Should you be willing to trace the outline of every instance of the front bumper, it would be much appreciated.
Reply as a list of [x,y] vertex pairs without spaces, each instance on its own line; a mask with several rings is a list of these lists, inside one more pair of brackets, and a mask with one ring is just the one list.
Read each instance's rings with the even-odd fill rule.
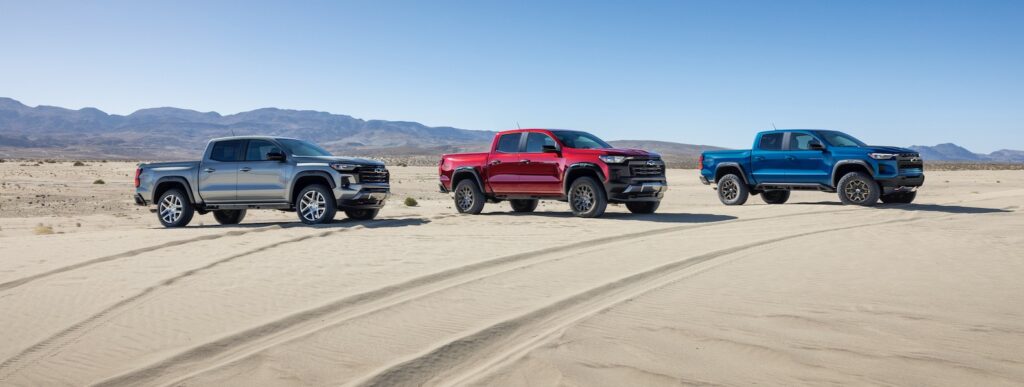
[[610,201],[615,202],[650,201],[658,201],[663,198],[664,192],[668,190],[667,184],[663,181],[635,181],[624,184],[612,184],[609,190],[608,195]]
[[389,185],[380,183],[368,183],[364,184],[352,184],[345,188],[340,188],[335,191],[335,197],[338,198],[337,203],[338,207],[344,209],[378,209],[383,207],[386,201],[391,195]]
[[919,187],[924,185],[925,175],[919,175],[917,176],[899,176],[892,178],[888,178],[878,179],[878,183],[885,188]]

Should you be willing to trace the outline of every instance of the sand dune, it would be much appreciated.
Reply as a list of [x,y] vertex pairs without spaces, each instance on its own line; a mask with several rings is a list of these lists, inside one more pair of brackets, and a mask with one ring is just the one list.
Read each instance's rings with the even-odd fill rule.
[[[574,219],[558,201],[542,204],[536,214],[512,214],[507,204],[488,205],[480,216],[456,216],[447,196],[435,192],[434,168],[394,167],[396,199],[372,222],[341,221],[320,227],[299,226],[291,213],[255,211],[238,227],[216,227],[210,215],[197,216],[192,227],[175,230],[160,229],[153,214],[130,206],[131,163],[101,163],[82,168],[58,163],[29,167],[0,163],[0,311],[0,385],[589,385],[770,384],[1021,385],[1024,381],[1024,286],[1021,281],[1024,220],[1017,213],[1024,202],[1022,171],[933,172],[916,205],[861,208],[840,206],[832,194],[796,193],[790,204],[769,207],[756,198],[744,207],[722,207],[691,170],[670,170],[671,190],[657,215],[635,216],[615,206],[601,219]],[[405,207],[400,203],[406,196],[418,198],[420,207]],[[38,197],[59,186],[60,196]],[[108,182],[100,187],[90,184],[98,175]]]

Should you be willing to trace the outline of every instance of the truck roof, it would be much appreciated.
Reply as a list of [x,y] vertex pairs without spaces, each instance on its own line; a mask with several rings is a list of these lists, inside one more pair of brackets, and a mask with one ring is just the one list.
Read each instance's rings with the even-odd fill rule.
[[262,139],[267,139],[271,140],[278,139],[285,139],[298,140],[293,138],[280,136],[271,136],[255,135],[250,136],[232,136],[216,138],[209,140],[211,142],[217,141],[234,140]]

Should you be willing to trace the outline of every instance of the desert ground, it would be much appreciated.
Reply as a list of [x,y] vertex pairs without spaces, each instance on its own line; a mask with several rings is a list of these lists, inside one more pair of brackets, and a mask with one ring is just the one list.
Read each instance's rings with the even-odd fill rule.
[[[654,386],[659,385],[1024,385],[1024,220],[1024,171],[931,171],[916,204],[867,208],[841,206],[833,194],[801,192],[786,205],[766,205],[756,196],[743,207],[722,207],[711,189],[698,183],[695,170],[669,170],[670,189],[657,215],[636,216],[616,205],[601,219],[572,218],[563,202],[546,202],[533,214],[513,214],[506,203],[488,204],[481,216],[457,216],[448,196],[436,192],[435,167],[392,167],[394,197],[375,222],[344,221],[317,227],[301,226],[291,212],[251,211],[241,226],[218,226],[211,215],[197,216],[187,229],[161,229],[154,214],[131,203],[132,162],[38,163],[6,160],[0,172],[0,386],[81,385],[136,386],[161,385],[490,385]],[[419,206],[404,206],[405,197],[416,198]]]

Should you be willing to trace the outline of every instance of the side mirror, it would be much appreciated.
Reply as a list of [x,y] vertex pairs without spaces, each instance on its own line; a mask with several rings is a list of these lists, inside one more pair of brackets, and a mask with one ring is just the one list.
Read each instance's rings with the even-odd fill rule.
[[817,140],[811,140],[808,144],[809,148],[812,150],[825,150],[825,148],[823,144]]
[[551,145],[543,145],[542,148],[542,152],[545,153],[559,153],[557,146]]
[[273,151],[266,154],[267,160],[274,161],[279,161],[284,162],[286,159],[285,153],[277,151]]

